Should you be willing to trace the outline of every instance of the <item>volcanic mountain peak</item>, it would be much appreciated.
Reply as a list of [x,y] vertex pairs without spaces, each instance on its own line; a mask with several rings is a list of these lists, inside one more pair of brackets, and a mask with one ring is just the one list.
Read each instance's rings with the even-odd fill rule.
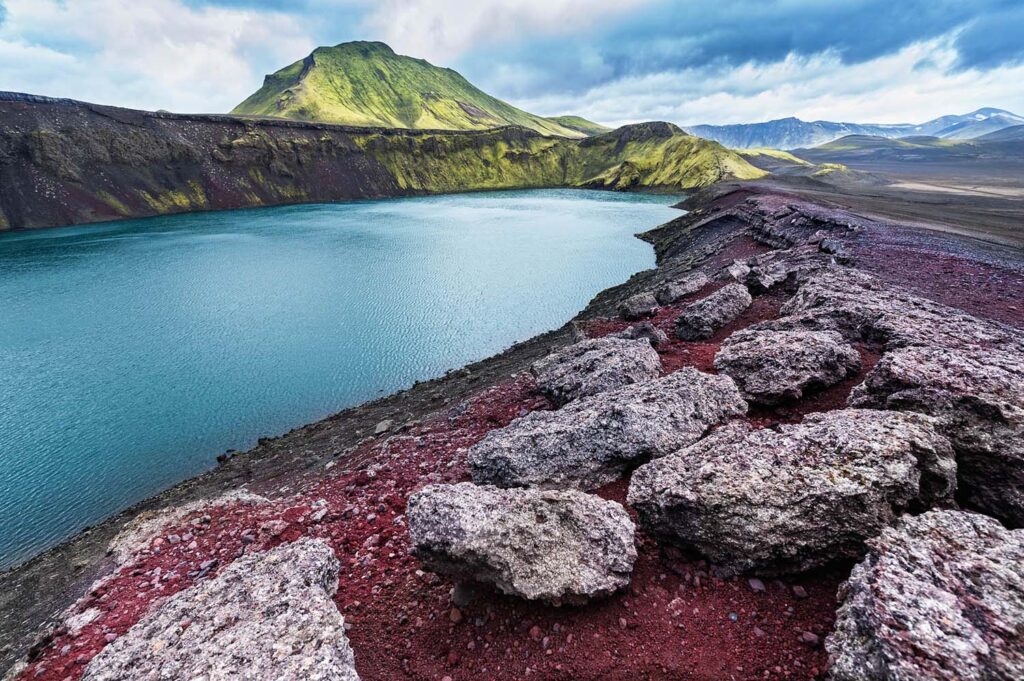
[[306,57],[266,77],[262,87],[233,110],[235,114],[286,118],[361,126],[416,129],[475,130],[515,125],[535,130],[543,134],[582,138],[591,133],[581,130],[580,121],[589,128],[597,125],[581,119],[574,124],[541,117],[521,110],[480,90],[454,70],[435,66],[424,60],[397,54],[386,44],[379,42],[349,42],[330,47],[319,47]]

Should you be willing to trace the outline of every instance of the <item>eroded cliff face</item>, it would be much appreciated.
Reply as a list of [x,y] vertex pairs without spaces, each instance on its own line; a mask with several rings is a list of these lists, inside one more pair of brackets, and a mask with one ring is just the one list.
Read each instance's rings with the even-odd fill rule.
[[211,115],[180,115],[146,112],[0,92],[0,230],[37,228],[192,211],[488,189],[570,186],[587,186],[616,189],[678,190],[706,186],[721,179],[758,177],[762,173],[720,145],[690,136],[667,124],[632,126],[583,141],[552,137],[513,127],[471,132],[376,129]]

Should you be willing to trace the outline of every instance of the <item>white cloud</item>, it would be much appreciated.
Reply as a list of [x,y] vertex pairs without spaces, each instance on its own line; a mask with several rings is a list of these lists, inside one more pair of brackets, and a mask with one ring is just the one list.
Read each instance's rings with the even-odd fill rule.
[[893,54],[858,64],[845,64],[831,51],[806,58],[791,55],[784,60],[767,64],[749,63],[735,67],[709,66],[621,79],[596,87],[581,96],[566,97],[555,94],[517,103],[525,108],[546,115],[571,112],[611,125],[654,119],[668,120],[682,124],[755,122],[796,115],[801,119],[883,123],[922,122],[941,114],[963,113],[986,105],[1024,111],[1024,93],[1018,85],[1024,81],[1024,66],[1008,66],[985,71],[953,71],[957,58],[952,35],[940,39],[913,44]]
[[600,21],[648,3],[652,0],[381,0],[365,21],[366,26],[398,52],[445,63],[474,48],[485,48],[535,35],[563,35],[588,29]]
[[0,88],[150,109],[163,108],[179,111],[227,111],[259,86],[262,74],[255,71],[254,62],[275,69],[307,54],[314,46],[297,20],[283,14],[224,8],[193,8],[178,0],[72,0],[6,0],[7,16],[0,28]]

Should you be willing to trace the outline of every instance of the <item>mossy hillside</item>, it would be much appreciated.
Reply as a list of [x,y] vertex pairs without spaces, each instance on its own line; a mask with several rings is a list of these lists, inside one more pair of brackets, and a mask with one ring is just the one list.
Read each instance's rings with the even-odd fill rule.
[[579,116],[569,115],[564,116],[548,117],[547,120],[562,126],[590,136],[611,132],[614,129],[588,120]]
[[961,140],[922,136],[893,139],[863,135],[851,135],[813,148],[815,152],[841,152],[879,150],[896,150],[905,151],[939,149],[947,150],[961,148],[969,148],[975,145],[972,140]]
[[543,136],[524,129],[506,128],[470,136],[426,133],[416,136],[395,136],[373,133],[355,137],[357,144],[392,173],[401,189],[418,193],[436,193],[491,189],[566,186],[565,157],[572,152],[572,143],[567,140]]
[[438,130],[480,130],[510,125],[522,126],[547,135],[582,137],[584,133],[518,109],[479,90],[454,70],[437,67],[426,61],[396,54],[386,44],[374,42],[352,42],[314,50],[308,57],[266,77],[263,87],[232,110],[233,114],[278,117],[358,126]]
[[715,142],[695,137],[668,123],[646,123],[621,128],[613,132],[587,139],[578,144],[580,149],[579,166],[575,171],[576,185],[622,190],[634,189],[677,190],[704,187],[724,179],[760,179],[768,174],[754,167],[737,154]]
[[584,141],[544,137],[528,130],[511,128],[472,135],[426,134],[415,136],[397,136],[378,132],[356,136],[356,143],[391,172],[403,189],[419,192],[437,192],[508,188],[566,186],[626,190],[672,191],[704,187],[724,179],[756,179],[767,175],[721,145],[688,135],[669,123],[631,125]]
[[768,148],[752,148],[750,149],[736,149],[737,153],[746,158],[770,157],[770,158],[802,166],[810,166],[814,164],[800,158],[789,152],[781,150]]
[[7,229],[26,229],[182,212],[448,192],[539,187],[597,187],[619,190],[675,191],[705,186],[720,180],[757,177],[762,174],[733,152],[662,123],[634,125],[592,137],[573,139],[543,135],[535,131],[513,126],[479,131],[425,131],[360,128],[290,121],[242,119],[220,116],[158,114],[67,102],[0,104],[0,183],[5,189],[0,207]]

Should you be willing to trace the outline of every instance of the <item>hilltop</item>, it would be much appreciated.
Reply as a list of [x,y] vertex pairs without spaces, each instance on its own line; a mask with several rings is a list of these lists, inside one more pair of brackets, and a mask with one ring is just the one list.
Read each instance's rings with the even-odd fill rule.
[[306,57],[266,77],[262,87],[232,110],[232,114],[275,117],[369,127],[446,130],[478,130],[514,125],[534,130],[542,134],[581,138],[600,126],[575,117],[548,119],[521,110],[480,90],[454,70],[435,66],[425,60],[397,54],[386,44],[378,42],[349,42],[330,47],[319,47]]

